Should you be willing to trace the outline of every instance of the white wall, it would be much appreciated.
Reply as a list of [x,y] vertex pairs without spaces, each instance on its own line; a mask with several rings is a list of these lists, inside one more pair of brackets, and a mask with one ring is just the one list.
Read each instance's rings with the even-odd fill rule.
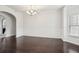
[[64,36],[63,40],[69,42],[79,45],[79,37],[71,36],[69,36],[68,31],[68,22],[69,16],[76,14],[79,14],[79,6],[65,6],[63,10],[63,14],[64,18],[63,17],[64,21]]
[[23,35],[23,17],[22,13],[14,10],[6,6],[0,6],[0,11],[4,11],[12,14],[16,17],[16,35],[17,37]]
[[43,37],[56,38],[61,38],[62,36],[62,29],[63,31],[62,22],[62,10],[51,10],[47,9],[49,10],[41,10],[37,15],[31,16],[30,16],[25,13],[24,14],[24,18],[23,23],[24,21],[23,26],[23,31],[24,35],[29,36],[36,36]]
[[0,6],[0,11],[3,11],[8,12],[12,14],[16,17],[16,33],[17,37],[24,35],[31,36],[35,36],[46,37],[57,38],[61,38],[62,36],[62,28],[63,30],[62,23],[62,14],[61,10],[44,10],[40,11],[40,13],[36,15],[32,16],[27,15],[26,13],[21,13],[23,12],[16,11],[6,6]]

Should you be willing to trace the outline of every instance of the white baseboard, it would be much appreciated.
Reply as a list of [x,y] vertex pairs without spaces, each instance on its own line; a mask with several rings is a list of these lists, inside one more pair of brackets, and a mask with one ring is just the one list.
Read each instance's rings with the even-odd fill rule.
[[67,40],[63,40],[63,41],[71,43],[77,45],[79,45],[79,43]]
[[25,35],[22,34],[20,35],[16,35],[16,39],[17,38]]

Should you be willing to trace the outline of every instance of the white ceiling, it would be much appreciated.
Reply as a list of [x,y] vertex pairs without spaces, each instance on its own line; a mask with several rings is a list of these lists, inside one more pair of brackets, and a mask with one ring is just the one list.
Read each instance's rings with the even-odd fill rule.
[[[65,6],[63,5],[33,5],[34,9],[44,10],[51,9],[59,9]],[[29,9],[30,5],[6,5],[9,7],[18,11],[25,11]]]

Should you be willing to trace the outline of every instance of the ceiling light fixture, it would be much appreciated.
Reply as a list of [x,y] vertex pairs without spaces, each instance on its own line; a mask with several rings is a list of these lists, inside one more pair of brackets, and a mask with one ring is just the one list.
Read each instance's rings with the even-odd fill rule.
[[30,7],[29,5],[29,9],[25,12],[28,14],[32,16],[38,13],[39,10],[36,8],[34,7],[36,6],[31,5]]

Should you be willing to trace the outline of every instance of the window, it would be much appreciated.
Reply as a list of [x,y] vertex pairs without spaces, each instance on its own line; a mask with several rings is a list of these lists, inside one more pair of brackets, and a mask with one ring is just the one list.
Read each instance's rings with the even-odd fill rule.
[[79,15],[72,15],[69,20],[69,34],[73,36],[79,36]]

